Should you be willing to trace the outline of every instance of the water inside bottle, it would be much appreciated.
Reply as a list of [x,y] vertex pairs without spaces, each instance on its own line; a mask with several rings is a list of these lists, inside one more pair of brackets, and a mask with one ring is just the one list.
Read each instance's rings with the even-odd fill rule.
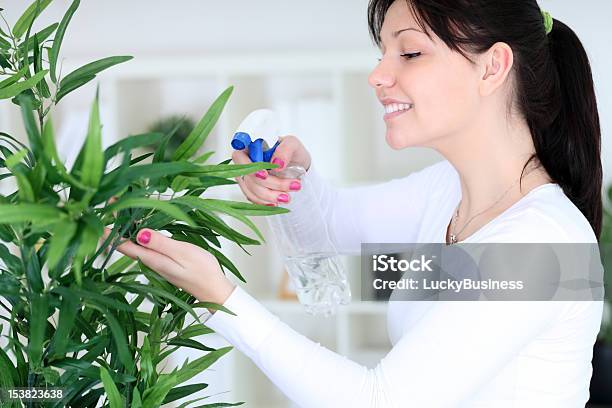
[[308,313],[329,316],[336,312],[337,306],[348,304],[351,297],[349,284],[342,271],[340,261],[337,255],[328,253],[313,253],[305,255],[286,257],[285,264],[294,284],[298,298]]

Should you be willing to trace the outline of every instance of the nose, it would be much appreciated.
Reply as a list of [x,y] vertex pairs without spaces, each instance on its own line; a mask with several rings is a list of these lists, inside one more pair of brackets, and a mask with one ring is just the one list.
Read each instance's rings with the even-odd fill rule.
[[368,79],[369,85],[375,89],[383,87],[389,87],[393,86],[395,80],[393,75],[390,71],[388,67],[385,63],[383,58],[374,69],[369,75]]

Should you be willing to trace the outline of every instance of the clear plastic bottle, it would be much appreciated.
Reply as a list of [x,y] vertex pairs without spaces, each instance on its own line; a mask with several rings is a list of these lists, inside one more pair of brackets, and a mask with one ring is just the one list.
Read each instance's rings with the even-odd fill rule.
[[269,171],[276,176],[286,178],[300,178],[302,182],[301,190],[293,194],[290,203],[282,204],[291,212],[266,217],[284,258],[284,262],[299,299],[309,314],[329,316],[335,314],[339,305],[348,304],[351,298],[350,285],[337,251],[330,238],[325,220],[314,191],[303,176],[306,172],[303,167],[291,164],[281,171]]
[[[302,177],[306,172],[303,167],[291,163],[281,171],[273,169],[269,172],[276,176],[286,178],[299,178],[303,181],[301,190],[292,194],[291,203],[281,205],[291,212],[266,217],[274,236],[299,300],[304,306],[308,313],[329,316],[335,313],[339,305],[349,303],[351,298],[350,287],[337,251],[330,238],[321,209],[313,188]],[[248,115],[239,126],[232,141],[232,148],[240,150],[247,148],[252,161],[269,161],[278,143],[270,150],[264,139],[280,136],[280,119],[274,111],[267,109],[259,109]]]

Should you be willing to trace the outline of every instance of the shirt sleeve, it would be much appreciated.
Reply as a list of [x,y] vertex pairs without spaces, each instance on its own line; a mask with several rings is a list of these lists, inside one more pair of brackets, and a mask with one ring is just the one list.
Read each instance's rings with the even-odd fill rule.
[[[317,165],[313,162],[302,179],[303,191],[311,188],[318,200],[332,242],[340,254],[359,255],[362,242],[416,242],[427,203],[426,199],[430,196],[429,191],[435,185],[440,188],[446,188],[439,183],[450,181],[440,176],[451,168],[447,160],[410,174],[405,177],[391,180],[383,183],[353,187],[335,188],[320,175]],[[292,195],[293,200],[300,200],[300,191]]]
[[558,320],[565,302],[463,302],[455,301],[437,302],[429,311],[426,319],[422,319],[406,332],[385,357],[372,369],[360,365],[308,339],[291,328],[270,312],[240,287],[236,287],[224,304],[237,316],[217,311],[206,321],[206,325],[214,330],[252,360],[288,398],[303,408],[349,407],[366,408],[454,407],[471,396],[514,358],[523,347]]

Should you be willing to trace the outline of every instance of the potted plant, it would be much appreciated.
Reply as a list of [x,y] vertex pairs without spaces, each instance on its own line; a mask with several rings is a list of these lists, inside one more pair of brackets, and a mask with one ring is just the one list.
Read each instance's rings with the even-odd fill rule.
[[[203,198],[208,189],[235,183],[234,177],[277,167],[266,162],[247,165],[207,164],[210,153],[197,155],[233,91],[231,87],[224,91],[168,159],[164,151],[172,139],[173,130],[129,136],[103,150],[97,93],[92,105],[86,137],[74,166],[68,170],[57,154],[51,117],[55,105],[72,91],[93,80],[100,71],[132,58],[121,55],[94,61],[62,77],[58,69],[58,57],[66,29],[80,2],[74,0],[60,22],[33,33],[33,23],[52,0],[35,0],[14,25],[0,26],[0,99],[11,100],[20,107],[28,140],[26,144],[4,132],[0,132],[0,183],[14,182],[18,189],[7,195],[0,195],[0,377],[0,389],[58,387],[56,394],[45,394],[46,402],[28,400],[27,406],[74,407],[156,407],[182,398],[205,388],[207,384],[183,384],[227,353],[231,347],[213,349],[194,338],[213,332],[200,322],[199,309],[206,308],[232,313],[221,306],[199,301],[168,283],[146,267],[126,257],[112,258],[120,239],[131,238],[142,227],[168,231],[173,238],[196,244],[215,255],[223,269],[245,281],[235,266],[222,252],[219,237],[224,237],[240,246],[261,244],[264,239],[248,216],[279,214],[288,210],[239,202]],[[169,357],[186,347],[201,350],[204,356],[164,372],[160,369]],[[224,213],[249,225],[261,241],[234,231],[221,217]],[[133,157],[133,150],[159,142],[155,152]],[[4,397],[3,407],[19,407],[22,402]],[[104,226],[112,226],[112,233],[101,243]],[[242,404],[218,403],[199,406],[232,406]]]
[[[593,371],[590,391],[591,397],[589,401],[594,404],[608,404],[612,405],[612,299],[612,209],[604,204],[602,233],[600,239],[600,252],[604,269],[604,276],[605,290],[604,305],[608,313],[608,319],[603,324],[594,347],[592,364],[593,366]],[[607,187],[607,195],[610,203],[612,203],[612,184]]]

